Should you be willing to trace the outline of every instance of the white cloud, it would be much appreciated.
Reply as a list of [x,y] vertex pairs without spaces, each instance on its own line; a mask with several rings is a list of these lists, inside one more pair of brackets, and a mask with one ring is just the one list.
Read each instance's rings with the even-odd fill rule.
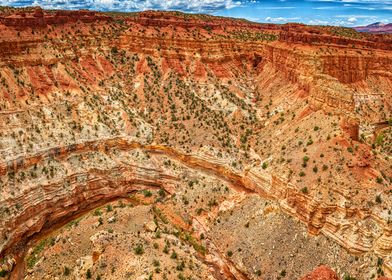
[[286,18],[284,17],[267,17],[266,16],[265,21],[270,22],[276,23],[279,22],[291,22],[301,19],[297,17]]
[[112,5],[113,4],[113,0],[96,0],[97,3],[104,5]]
[[315,19],[316,20],[312,20],[308,21],[308,24],[313,25],[328,25],[329,23],[328,21]]
[[353,17],[351,17],[347,19],[348,22],[353,23],[357,21],[357,18]]

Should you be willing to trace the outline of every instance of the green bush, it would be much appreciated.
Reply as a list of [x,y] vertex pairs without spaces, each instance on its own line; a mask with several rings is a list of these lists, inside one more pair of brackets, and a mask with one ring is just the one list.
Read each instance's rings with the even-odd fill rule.
[[91,271],[89,270],[91,269],[87,269],[86,276],[87,279],[91,279],[92,275]]
[[138,244],[134,249],[134,253],[137,255],[142,255],[144,253],[144,249],[142,244]]

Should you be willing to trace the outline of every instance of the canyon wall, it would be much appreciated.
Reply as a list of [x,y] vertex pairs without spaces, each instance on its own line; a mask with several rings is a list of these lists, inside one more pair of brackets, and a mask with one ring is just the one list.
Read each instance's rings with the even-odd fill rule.
[[[153,155],[169,157],[188,167],[208,173],[228,182],[241,191],[258,193],[261,197],[277,200],[284,211],[295,217],[306,225],[310,233],[316,235],[321,233],[331,238],[353,253],[363,253],[371,250],[380,256],[389,256],[392,251],[392,228],[390,224],[383,220],[378,212],[370,209],[361,209],[347,205],[329,204],[302,193],[297,188],[278,177],[254,170],[250,170],[245,174],[238,174],[226,166],[195,156],[183,154],[173,149],[162,146],[143,145],[123,139],[110,139],[105,141],[85,143],[68,147],[60,147],[43,152],[33,157],[16,159],[3,164],[2,171],[15,172],[25,169],[34,164],[38,164],[47,157],[66,158],[74,154],[80,154],[97,151],[108,151],[116,149],[128,152],[134,149],[144,151]],[[88,174],[79,173],[63,178],[61,182],[55,184],[35,186],[27,189],[18,196],[3,200],[2,206],[0,210],[2,214],[1,225],[3,232],[1,251],[6,252],[22,241],[45,228],[84,211],[99,203],[124,196],[133,191],[145,188],[163,188],[170,192],[170,184],[176,178],[169,174],[162,173],[159,169],[146,169],[142,166],[137,166],[130,168],[123,166],[108,170],[89,170]],[[361,222],[365,217],[374,229],[371,231]]]
[[34,27],[35,28],[43,28],[49,25],[58,25],[70,23],[74,23],[80,21],[86,23],[91,23],[97,21],[109,21],[113,19],[111,17],[98,14],[92,11],[59,11],[53,12],[49,14],[45,12],[41,8],[37,8],[31,13],[21,12],[8,15],[0,16],[0,22],[6,26],[21,29]]
[[[282,210],[304,224],[312,235],[324,234],[354,254],[372,253],[385,259],[385,271],[391,270],[392,230],[387,210],[391,203],[387,193],[390,189],[387,155],[381,150],[372,154],[368,144],[360,142],[360,123],[378,118],[383,121],[390,116],[392,73],[391,38],[373,35],[338,36],[327,27],[312,27],[294,24],[282,25],[257,24],[239,20],[172,13],[147,12],[116,16],[85,11],[65,12],[36,10],[0,14],[0,102],[0,180],[0,256],[17,253],[32,236],[102,203],[144,188],[162,188],[170,193],[176,177],[162,170],[159,158],[168,157],[193,170],[197,170],[230,183],[233,188],[245,193],[255,193],[264,198],[278,202]],[[383,107],[378,108],[370,102],[370,115],[360,112],[354,98],[359,93],[380,96]],[[138,163],[132,152],[151,154],[152,159]],[[308,180],[300,169],[314,163],[313,171],[307,171]],[[205,157],[204,148],[212,155]],[[35,177],[40,171],[42,178]]]

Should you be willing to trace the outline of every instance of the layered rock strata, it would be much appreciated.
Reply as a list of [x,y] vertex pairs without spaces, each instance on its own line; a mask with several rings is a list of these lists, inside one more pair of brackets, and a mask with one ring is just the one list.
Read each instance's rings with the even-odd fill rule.
[[[168,157],[189,167],[222,179],[243,193],[253,193],[277,202],[281,209],[306,225],[311,235],[326,235],[354,254],[370,253],[384,259],[384,272],[390,274],[392,245],[391,212],[391,176],[388,136],[382,135],[370,140],[360,129],[368,124],[387,123],[391,116],[392,101],[391,42],[389,36],[363,35],[347,29],[298,25],[262,25],[239,20],[173,13],[147,12],[137,14],[111,15],[82,11],[71,12],[32,10],[4,10],[0,16],[0,156],[0,252],[2,256],[18,252],[19,246],[39,232],[102,203],[144,188],[162,188],[170,192],[178,177],[162,171],[160,157]],[[139,163],[130,153],[147,153],[152,160]]]

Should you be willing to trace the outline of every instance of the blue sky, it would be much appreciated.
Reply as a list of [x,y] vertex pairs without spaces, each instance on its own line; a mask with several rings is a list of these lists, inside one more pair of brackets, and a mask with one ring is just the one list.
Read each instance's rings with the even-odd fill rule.
[[105,11],[109,10],[124,11],[135,11],[151,9],[176,10],[195,13],[210,13],[208,14],[245,18],[253,21],[262,22],[280,23],[293,22],[300,22],[308,24],[324,24],[350,26],[365,25],[376,22],[392,23],[392,0],[278,0],[163,0],[0,0],[0,5],[19,6],[34,6],[39,5],[45,8],[58,9],[82,9],[84,8]]

